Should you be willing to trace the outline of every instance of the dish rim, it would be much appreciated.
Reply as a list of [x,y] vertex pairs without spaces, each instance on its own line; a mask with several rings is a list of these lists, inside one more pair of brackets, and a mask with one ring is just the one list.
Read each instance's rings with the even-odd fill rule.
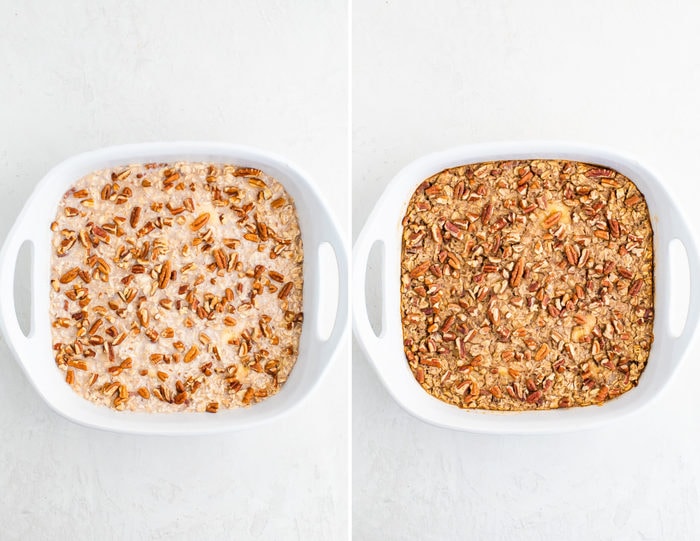
[[[698,253],[692,233],[672,199],[654,173],[631,156],[604,147],[565,141],[504,141],[459,146],[422,156],[401,169],[386,186],[356,240],[353,250],[353,331],[363,352],[387,390],[401,407],[414,416],[437,426],[472,432],[499,434],[534,434],[563,432],[594,427],[640,410],[652,403],[671,380],[691,342],[700,316],[700,290],[693,276],[700,268]],[[611,167],[630,178],[645,196],[649,208],[654,235],[655,303],[654,339],[647,364],[638,386],[621,396],[602,405],[564,409],[506,412],[458,408],[433,397],[416,382],[410,370],[403,351],[399,292],[402,219],[411,196],[422,181],[447,168],[468,164],[500,160],[537,159],[568,159]],[[672,336],[669,325],[671,268],[668,256],[670,242],[677,238],[684,246],[690,271],[690,299],[685,324],[679,336]],[[381,334],[375,334],[368,320],[365,285],[369,253],[376,244],[381,248]],[[663,363],[653,361],[663,355],[671,360]]]
[[[82,425],[121,433],[176,435],[202,434],[245,429],[264,424],[289,413],[301,404],[321,381],[345,336],[349,317],[348,280],[348,254],[344,237],[333,215],[310,177],[301,169],[284,158],[268,151],[248,146],[217,142],[195,141],[139,143],[106,147],[74,155],[54,166],[36,185],[10,229],[0,252],[0,328],[12,352],[34,388],[51,409],[68,419]],[[48,319],[50,242],[52,234],[48,226],[53,219],[61,197],[67,188],[88,172],[119,165],[177,160],[182,161],[227,162],[261,169],[278,180],[295,200],[305,253],[303,306],[305,317],[297,361],[287,381],[277,394],[251,407],[221,410],[216,414],[193,412],[161,413],[118,411],[93,403],[74,392],[63,380],[49,349],[52,342]],[[20,330],[15,310],[14,283],[18,252],[27,241],[30,245],[31,253],[31,328],[27,336]],[[337,269],[338,291],[334,325],[328,337],[319,334],[319,309],[322,302],[336,303],[321,291],[321,245],[330,245]],[[44,359],[41,363],[29,362],[37,358]],[[52,370],[44,369],[50,363]]]

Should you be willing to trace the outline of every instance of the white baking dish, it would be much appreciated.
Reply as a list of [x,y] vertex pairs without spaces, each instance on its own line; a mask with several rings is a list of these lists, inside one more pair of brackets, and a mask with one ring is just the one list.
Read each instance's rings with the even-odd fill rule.
[[[557,432],[588,427],[631,413],[648,404],[671,379],[691,341],[700,315],[700,290],[697,279],[700,272],[698,253],[693,237],[676,206],[657,178],[636,160],[606,149],[584,145],[552,142],[524,142],[482,144],[455,148],[420,158],[401,170],[391,181],[378,201],[358,238],[353,251],[353,328],[359,343],[388,391],[401,406],[416,417],[443,427],[485,433],[536,433]],[[646,196],[654,233],[655,267],[655,337],[647,365],[638,386],[616,399],[599,406],[546,411],[498,412],[460,409],[431,396],[415,380],[404,355],[400,311],[401,222],[412,194],[423,180],[447,168],[486,161],[533,158],[578,160],[610,167],[629,177]],[[670,286],[672,275],[669,260],[669,245],[673,239],[679,239],[686,249],[690,272],[690,290],[689,309],[681,336],[673,336],[670,330]],[[365,295],[365,281],[370,250],[377,243],[382,244],[381,283],[382,332],[377,337],[369,323]]]
[[[264,151],[236,145],[196,142],[137,144],[107,148],[79,155],[64,161],[49,172],[38,184],[20,213],[0,252],[0,326],[9,345],[32,384],[53,410],[70,419],[84,425],[122,432],[158,434],[194,434],[246,428],[274,419],[294,408],[312,391],[328,366],[346,331],[348,315],[347,283],[348,279],[348,262],[345,244],[337,225],[313,184],[303,172],[283,159]],[[50,223],[54,219],[59,201],[70,185],[91,171],[131,163],[166,162],[175,160],[225,162],[261,169],[279,180],[295,200],[305,253],[303,307],[305,316],[297,362],[288,380],[278,394],[249,408],[222,410],[217,414],[195,413],[176,413],[164,414],[121,412],[95,405],[76,394],[64,381],[63,374],[55,365],[52,349],[48,303],[49,299],[51,239]],[[335,300],[323,297],[320,285],[321,273],[319,247],[327,242],[334,252],[338,270],[338,295],[334,326],[329,337],[322,340],[319,331],[319,306]],[[18,252],[25,241],[31,243],[31,329],[27,337],[18,325],[14,301],[14,277]]]

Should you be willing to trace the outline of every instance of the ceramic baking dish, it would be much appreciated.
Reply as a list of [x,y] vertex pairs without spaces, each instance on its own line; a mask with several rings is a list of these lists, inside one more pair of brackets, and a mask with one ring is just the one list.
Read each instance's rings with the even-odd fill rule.
[[[692,234],[674,203],[657,178],[636,160],[606,149],[582,145],[550,142],[484,144],[460,147],[429,155],[414,161],[395,176],[377,202],[355,245],[353,255],[353,328],[358,341],[384,385],[399,404],[414,416],[439,426],[468,431],[490,433],[534,433],[557,432],[588,427],[626,415],[647,405],[671,379],[691,341],[700,315],[700,290],[697,279],[700,269],[697,249]],[[415,381],[404,355],[400,311],[401,222],[412,194],[423,180],[447,168],[486,161],[534,158],[575,160],[611,167],[631,179],[646,197],[654,233],[655,275],[655,337],[646,368],[637,387],[618,398],[599,406],[544,411],[502,412],[460,409],[431,396]],[[691,277],[689,307],[684,327],[679,337],[670,332],[670,297],[672,273],[669,256],[669,244],[678,238],[685,248]],[[365,290],[368,257],[372,246],[381,245],[382,329],[378,337],[374,332],[368,318]]]
[[[261,150],[225,144],[177,142],[138,144],[106,148],[73,157],[56,166],[37,185],[10,231],[0,254],[0,325],[10,348],[33,385],[52,409],[69,419],[84,425],[123,432],[159,434],[194,434],[246,428],[274,419],[298,405],[314,388],[328,366],[346,330],[348,315],[347,281],[348,263],[346,248],[337,225],[313,184],[303,172],[283,159]],[[166,162],[176,160],[224,162],[261,169],[279,180],[295,200],[305,253],[303,306],[305,317],[302,330],[298,360],[287,382],[277,394],[249,408],[222,410],[218,414],[195,413],[173,413],[163,414],[117,411],[91,403],[74,392],[63,380],[63,374],[55,365],[52,349],[49,317],[50,223],[54,218],[59,200],[70,185],[91,171],[130,163]],[[335,299],[325,298],[321,286],[321,258],[319,247],[326,243],[333,249],[338,271],[338,295],[334,326],[328,338],[323,340],[319,332],[319,308],[322,303],[335,303]],[[18,252],[25,241],[31,244],[31,328],[27,337],[23,334],[17,320],[14,301],[14,278]]]

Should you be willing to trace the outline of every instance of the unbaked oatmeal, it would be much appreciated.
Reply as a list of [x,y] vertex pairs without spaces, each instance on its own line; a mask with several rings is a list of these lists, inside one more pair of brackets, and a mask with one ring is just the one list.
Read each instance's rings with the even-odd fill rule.
[[552,409],[605,403],[636,386],[645,367],[653,339],[654,300],[652,229],[645,199],[633,182],[615,170],[585,163],[538,159],[481,163],[447,169],[422,182],[411,198],[403,222],[401,281],[401,309],[405,355],[416,380],[429,394],[458,407],[492,410]]
[[82,398],[118,409],[158,412],[207,411],[247,406],[275,394],[287,379],[296,361],[302,325],[303,248],[294,202],[279,182],[257,169],[225,164],[179,162],[140,164],[96,171],[80,179],[65,193],[51,227],[53,232],[50,302],[53,347],[57,366],[65,373],[65,380]]

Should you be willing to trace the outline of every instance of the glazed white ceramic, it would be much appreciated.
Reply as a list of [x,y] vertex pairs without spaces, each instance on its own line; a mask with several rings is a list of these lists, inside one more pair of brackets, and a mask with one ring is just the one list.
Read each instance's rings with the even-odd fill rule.
[[[39,182],[20,213],[0,252],[0,326],[9,346],[32,384],[52,409],[69,419],[84,425],[122,432],[157,434],[194,434],[240,429],[261,424],[289,412],[309,394],[322,377],[346,331],[348,316],[348,259],[345,244],[337,225],[308,176],[287,161],[265,151],[236,145],[199,142],[137,144],[105,148],[73,157],[56,166]],[[55,365],[52,352],[48,302],[49,298],[51,239],[50,223],[54,219],[60,198],[72,183],[91,171],[131,163],[166,162],[176,160],[223,162],[261,169],[281,182],[295,200],[305,253],[304,270],[304,319],[298,359],[290,377],[278,394],[249,408],[222,410],[218,414],[194,413],[155,414],[117,411],[93,404],[77,395],[63,380],[63,374]],[[338,272],[338,297],[334,325],[329,337],[323,340],[319,332],[319,308],[322,303],[336,303],[335,299],[325,298],[320,286],[321,270],[319,248],[324,243],[330,245],[335,255]],[[31,245],[31,329],[26,337],[17,322],[14,299],[14,278],[18,252],[25,241]]]
[[[550,433],[585,428],[629,414],[649,404],[671,379],[691,341],[700,315],[699,261],[697,248],[692,234],[671,198],[655,175],[635,159],[607,149],[578,144],[554,142],[515,142],[482,144],[455,148],[422,157],[404,168],[393,178],[376,204],[358,238],[353,250],[353,328],[358,341],[382,382],[396,401],[407,411],[420,419],[444,427],[482,433]],[[400,315],[400,292],[401,222],[412,193],[423,180],[444,169],[461,165],[488,161],[532,158],[576,160],[610,167],[629,177],[645,195],[651,216],[654,238],[655,270],[655,308],[654,339],[647,365],[638,386],[620,397],[601,406],[544,411],[511,412],[507,413],[460,409],[432,397],[415,380],[404,356]],[[669,243],[676,238],[685,246],[691,278],[689,306],[684,328],[678,337],[670,332],[670,294],[673,275],[669,257]],[[365,297],[365,285],[368,256],[375,243],[381,245],[382,329],[378,337],[369,322]]]

